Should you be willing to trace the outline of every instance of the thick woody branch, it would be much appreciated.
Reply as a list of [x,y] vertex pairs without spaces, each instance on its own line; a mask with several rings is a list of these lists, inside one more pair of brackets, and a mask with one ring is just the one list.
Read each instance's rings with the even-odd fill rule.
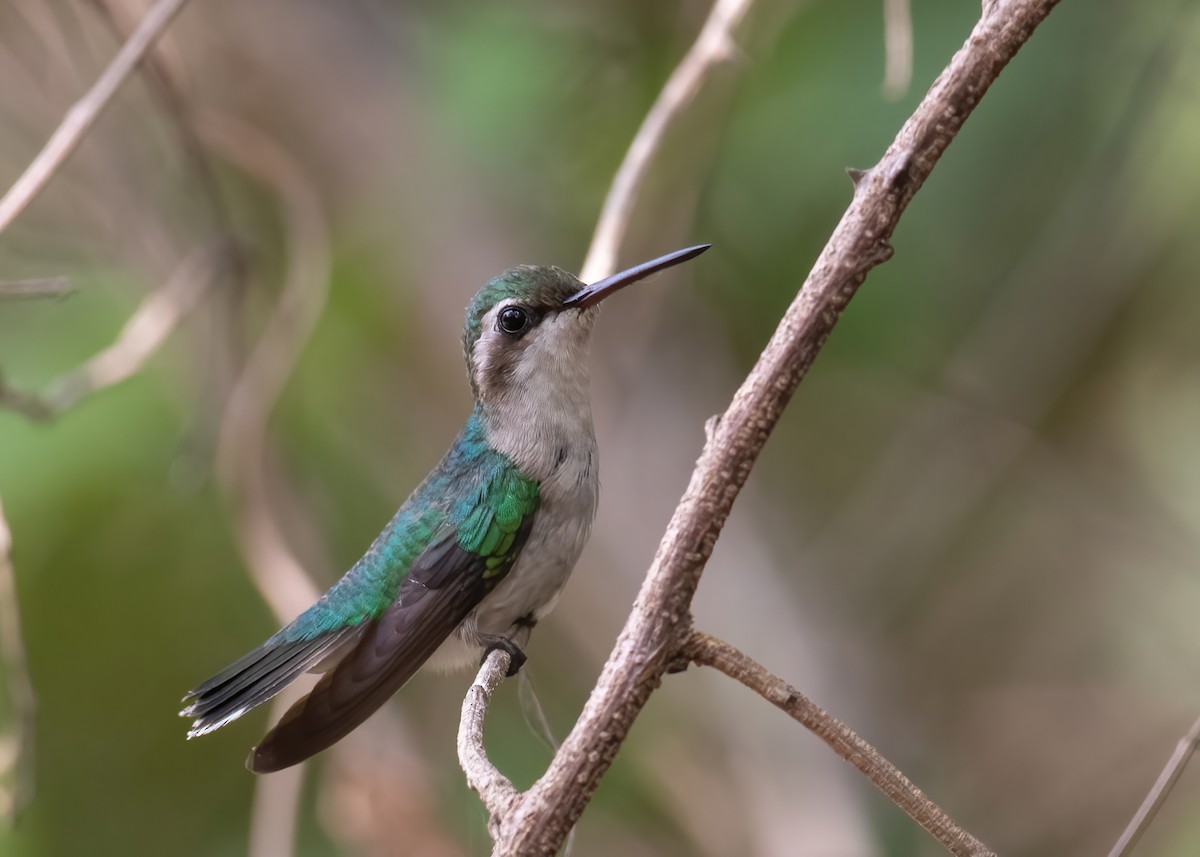
[[739,650],[720,640],[695,631],[680,652],[681,659],[716,669],[750,689],[792,717],[816,735],[841,757],[860,771],[896,805],[948,850],[959,857],[995,857],[994,852],[957,824],[900,771],[848,726],[829,714],[801,693]]
[[[587,283],[612,274],[637,200],[638,193],[669,128],[698,94],[709,72],[734,54],[733,34],[754,0],[716,0],[694,43],[672,73],[641,124],[610,185],[579,275]],[[493,652],[485,659],[464,701],[458,739],[459,758],[469,785],[478,792],[489,813],[489,829],[495,842],[499,843],[502,821],[512,812],[522,795],[490,761],[483,743],[483,724],[492,694],[507,672],[509,659],[506,653]]]
[[690,606],[703,569],[735,499],[780,415],[846,306],[871,269],[891,257],[890,238],[901,215],[991,84],[1056,4],[1058,0],[997,0],[984,4],[983,15],[967,41],[933,85],[876,166],[857,176],[854,198],[761,357],[714,428],[668,528],[630,616],[579,719],[543,777],[522,796],[513,814],[499,820],[496,854],[555,854],[625,739],[630,726],[691,634]]
[[185,4],[187,0],[158,0],[141,21],[110,64],[87,93],[72,106],[45,146],[0,201],[0,233],[6,231],[13,221],[39,193],[74,151],[124,82],[145,56]]

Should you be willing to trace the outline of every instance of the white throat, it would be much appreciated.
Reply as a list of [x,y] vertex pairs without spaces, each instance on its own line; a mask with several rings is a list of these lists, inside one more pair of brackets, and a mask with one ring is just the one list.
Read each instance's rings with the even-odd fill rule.
[[[529,477],[545,482],[569,463],[584,471],[575,476],[595,475],[595,445],[590,396],[589,350],[595,311],[570,310],[547,315],[522,343],[515,360],[510,354],[503,372],[496,371],[500,348],[506,347],[499,334],[491,337],[486,333],[476,341],[473,353],[478,388],[491,446],[506,455]],[[495,331],[495,315],[504,308],[503,304],[492,309],[483,320],[484,331]]]

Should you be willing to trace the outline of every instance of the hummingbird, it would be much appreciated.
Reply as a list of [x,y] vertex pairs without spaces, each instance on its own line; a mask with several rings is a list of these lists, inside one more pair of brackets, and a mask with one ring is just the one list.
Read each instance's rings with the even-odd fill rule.
[[443,668],[468,665],[500,647],[510,654],[510,676],[527,660],[513,637],[523,636],[551,611],[587,540],[598,502],[597,446],[593,430],[587,357],[599,303],[627,285],[702,254],[710,244],[677,250],[586,286],[566,270],[550,266],[515,266],[489,281],[467,306],[462,344],[475,407],[448,452],[401,506],[361,559],[311,607],[260,645],[187,693],[181,715],[193,719],[188,738],[213,732],[270,699],[305,671],[324,673],[309,694],[294,704],[251,752],[246,767],[258,774],[287,768],[334,744],[367,719],[428,661]]

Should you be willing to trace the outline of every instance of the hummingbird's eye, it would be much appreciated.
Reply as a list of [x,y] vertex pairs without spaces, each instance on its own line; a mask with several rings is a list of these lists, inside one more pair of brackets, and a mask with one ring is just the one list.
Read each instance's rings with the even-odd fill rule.
[[497,317],[497,326],[499,330],[511,335],[521,334],[530,327],[531,319],[529,311],[519,306],[510,306],[503,309]]

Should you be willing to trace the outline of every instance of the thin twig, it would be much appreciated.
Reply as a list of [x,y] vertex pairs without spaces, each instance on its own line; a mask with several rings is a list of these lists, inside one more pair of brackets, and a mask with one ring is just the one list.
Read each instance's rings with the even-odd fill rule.
[[330,270],[329,234],[319,198],[297,163],[272,139],[257,129],[227,117],[206,113],[197,126],[204,141],[229,162],[276,192],[283,212],[287,257],[282,291],[264,329],[230,395],[219,432],[217,451],[217,473],[220,483],[234,501],[238,544],[259,592],[280,622],[288,622],[319,598],[320,590],[291,550],[275,516],[269,494],[266,467],[268,452],[267,421],[325,304]]
[[64,276],[0,281],[0,300],[23,300],[56,299],[64,297],[70,294],[74,291],[68,279]]
[[684,658],[699,665],[713,667],[757,693],[814,733],[841,757],[859,770],[897,806],[952,853],[961,857],[995,857],[994,852],[956,823],[900,771],[848,726],[830,715],[794,688],[733,646],[703,633],[694,632],[679,654]]
[[484,723],[489,703],[496,688],[506,676],[510,663],[510,655],[499,649],[490,653],[485,659],[475,680],[467,692],[463,703],[457,742],[458,756],[469,786],[477,792],[489,814],[489,828],[496,837],[502,819],[506,817],[519,797],[519,793],[511,781],[500,772],[487,756],[483,740]]
[[[673,71],[642,122],[611,183],[579,276],[585,282],[595,281],[613,272],[637,197],[651,163],[669,129],[699,92],[709,71],[734,55],[733,34],[754,0],[716,0],[693,45]],[[478,792],[489,813],[489,829],[497,842],[500,819],[507,815],[521,795],[512,784],[489,760],[483,742],[483,725],[494,688],[504,679],[509,657],[503,654],[502,670],[499,652],[486,657],[464,701],[458,739],[459,758],[469,785]]]
[[638,193],[653,158],[661,145],[667,130],[698,93],[709,70],[734,55],[733,33],[750,7],[752,0],[717,0],[691,48],[674,70],[641,124],[609,188],[584,262],[579,275],[583,282],[592,282],[614,273],[620,247],[629,224]]
[[129,319],[113,343],[80,366],[51,382],[43,396],[8,387],[0,377],[0,406],[15,410],[36,421],[47,421],[57,417],[94,393],[124,381],[139,371],[161,347],[182,319],[190,313],[209,286],[217,279],[229,254],[227,241],[193,250],[174,271],[164,286],[148,295]]
[[[204,141],[227,160],[276,192],[283,214],[287,257],[282,291],[262,333],[232,391],[218,432],[217,476],[235,511],[235,529],[239,548],[261,596],[282,624],[290,621],[320,596],[320,591],[290,547],[275,514],[268,484],[269,418],[325,304],[331,267],[328,230],[319,198],[300,167],[285,150],[263,132],[225,116],[209,114],[202,117],[197,127]],[[257,784],[252,828],[256,842],[294,843],[300,788],[286,789],[273,795],[279,800],[271,800],[261,791],[274,789],[261,777]],[[301,777],[304,766],[298,766],[292,776]]]
[[47,65],[47,74],[51,70],[65,78],[69,74],[73,78],[82,77],[79,66],[78,51],[69,45],[52,4],[33,2],[9,2],[8,7],[19,16],[32,33],[36,35],[39,45],[43,47],[50,62]]
[[0,656],[6,673],[8,693],[13,710],[12,758],[5,767],[12,772],[12,784],[3,796],[3,810],[11,821],[15,819],[33,796],[35,770],[34,757],[37,698],[29,673],[16,590],[15,573],[11,558],[12,548],[12,537],[0,502]]
[[[222,231],[229,231],[230,218],[223,194],[210,158],[192,123],[185,100],[182,96],[166,65],[154,51],[146,53],[143,62],[143,73],[152,96],[157,100],[175,132],[180,148],[189,162],[205,200],[213,228]],[[118,40],[123,41],[128,37],[127,28],[108,0],[91,0]]]
[[1197,719],[1186,734],[1178,743],[1174,752],[1136,813],[1110,852],[1108,857],[1126,857],[1131,854],[1141,836],[1153,821],[1162,805],[1182,774],[1188,762],[1200,744],[1200,719]]
[[[307,765],[297,765],[268,776],[256,778],[250,816],[250,829],[248,838],[247,857],[290,857],[295,851],[296,830]],[[303,694],[292,684],[273,700],[270,709],[270,718],[273,723]]]
[[124,81],[144,57],[184,5],[187,0],[158,0],[140,22],[134,32],[86,95],[73,105],[42,150],[0,201],[0,235],[37,195],[74,151],[103,110],[109,104]]
[[396,707],[385,707],[332,749],[332,756],[323,767],[319,797],[326,833],[340,845],[340,854],[387,855],[396,853],[400,841],[402,853],[427,857],[464,857],[460,838],[443,830],[444,815],[438,811],[439,790],[432,784],[436,778],[429,769],[430,762],[419,750],[425,746]]
[[500,823],[496,854],[555,854],[583,809],[679,647],[690,637],[690,606],[702,571],[737,496],[774,425],[844,309],[872,268],[891,258],[890,238],[903,212],[990,85],[1056,4],[1058,0],[999,0],[985,4],[982,16],[965,44],[936,81],[876,166],[858,175],[853,200],[753,370],[714,429],[669,526],[631,614],[580,717],[544,775],[521,798],[513,812]]
[[885,48],[885,71],[882,89],[885,97],[894,100],[904,95],[910,85],[912,76],[913,44],[913,35],[910,0],[883,0]]

